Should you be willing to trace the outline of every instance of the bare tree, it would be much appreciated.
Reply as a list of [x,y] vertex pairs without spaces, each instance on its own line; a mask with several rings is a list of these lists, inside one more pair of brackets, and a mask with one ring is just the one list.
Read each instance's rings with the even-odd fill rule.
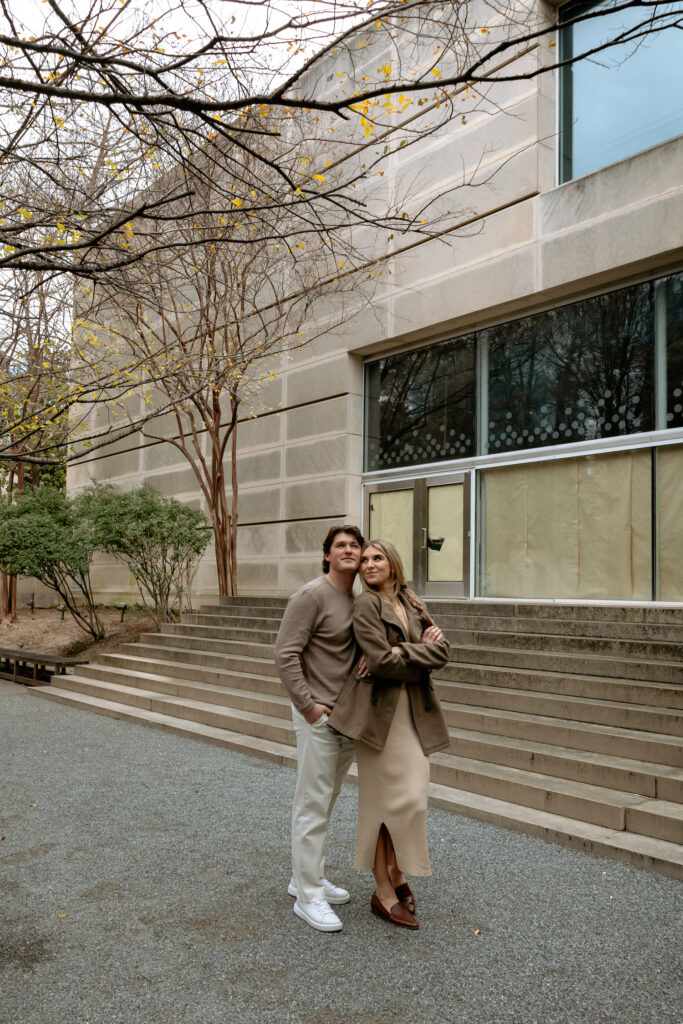
[[[81,311],[93,334],[127,366],[133,362],[139,369],[130,391],[144,396],[143,408],[128,414],[128,423],[150,439],[174,445],[185,457],[194,472],[213,527],[219,594],[228,595],[237,593],[237,423],[242,409],[253,410],[263,388],[277,376],[283,357],[343,322],[364,300],[361,291],[347,279],[339,280],[339,250],[328,250],[324,237],[296,248],[296,255],[278,239],[250,242],[251,224],[237,213],[226,218],[218,238],[213,217],[199,210],[191,227],[175,225],[176,244],[150,260],[122,270],[97,283],[89,309]],[[121,402],[119,422],[125,430],[126,406]],[[318,301],[324,296],[324,313]]]
[[[560,65],[552,42],[558,18],[547,6],[483,0],[444,3],[433,0],[321,0],[296,5],[245,1],[229,7],[214,0],[158,0],[152,13],[139,1],[85,0],[17,6],[0,0],[0,244],[0,310],[15,308],[13,269],[24,273],[27,298],[37,274],[58,289],[57,274],[81,281],[83,289],[113,274],[110,295],[130,272],[138,294],[148,272],[151,281],[161,267],[202,265],[191,257],[200,243],[239,264],[253,248],[256,258],[276,244],[295,266],[300,253],[321,247],[343,276],[372,272],[375,255],[399,254],[436,236],[446,239],[475,222],[464,204],[462,186],[487,180],[476,172],[420,199],[419,181],[403,180],[400,193],[386,185],[409,148],[475,110],[494,110],[499,83],[534,77]],[[162,375],[160,362],[155,373],[145,353],[111,353],[77,322],[74,359],[58,366],[33,363],[30,372],[15,358],[10,328],[0,340],[4,416],[0,461],[56,459],[61,441],[43,428],[69,419],[71,436],[97,447],[143,424],[151,413],[173,411],[186,386],[144,408],[135,421],[107,415],[94,424],[93,405],[116,408],[143,379],[152,388]],[[680,5],[626,0],[613,4],[610,13],[631,11],[627,25],[610,32],[596,50],[625,42],[635,47],[649,34],[682,22]],[[576,13],[570,24],[601,15],[597,8]],[[29,406],[23,402],[25,382],[35,384]]]
[[[27,5],[22,18],[7,0],[0,0],[0,82],[5,98],[0,139],[4,217],[0,229],[0,266],[68,272],[90,278],[142,259],[161,245],[158,227],[171,219],[191,224],[197,208],[183,177],[197,173],[213,183],[210,216],[225,215],[238,199],[254,224],[253,244],[270,237],[277,212],[284,209],[291,238],[363,224],[387,235],[409,231],[428,236],[453,226],[453,210],[442,202],[437,212],[373,201],[375,178],[401,146],[414,144],[456,116],[465,116],[492,85],[534,77],[561,65],[552,43],[559,16],[547,6],[495,0],[375,0],[326,0],[297,4],[250,0],[228,5],[211,0],[159,0],[150,8],[135,0],[74,0],[69,4]],[[617,0],[609,12],[637,12],[588,51],[571,55],[570,63],[622,42],[636,47],[649,34],[681,23],[681,6],[650,0]],[[71,196],[61,185],[61,163],[89,170],[79,153],[86,146],[98,110],[120,140],[101,154],[109,173],[99,189],[76,189]],[[578,23],[605,13],[601,7],[577,10],[568,23]],[[21,183],[28,169],[38,198],[27,205]],[[333,137],[341,142],[329,159],[338,172],[328,179],[325,154]],[[306,161],[295,166],[290,158],[293,139]],[[136,245],[127,237],[134,223]]]

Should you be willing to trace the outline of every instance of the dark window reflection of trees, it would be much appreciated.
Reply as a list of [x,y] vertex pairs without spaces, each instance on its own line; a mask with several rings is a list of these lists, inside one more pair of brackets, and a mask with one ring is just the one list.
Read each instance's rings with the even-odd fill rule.
[[651,283],[580,302],[482,332],[489,342],[489,428],[488,445],[491,452],[594,439],[649,430],[653,427],[652,390],[653,315],[652,287]]
[[683,427],[683,273],[667,279],[666,286],[667,325],[667,407],[666,428]]
[[[475,342],[488,347],[488,437],[483,439],[492,453],[627,435],[654,429],[654,282],[648,282],[514,321],[477,333],[382,359],[367,366],[367,469],[375,470],[469,457],[475,454]],[[683,426],[683,274],[666,278],[667,428]]]
[[474,451],[474,337],[468,336],[386,358],[368,366],[368,469],[378,469],[458,458],[472,455]]

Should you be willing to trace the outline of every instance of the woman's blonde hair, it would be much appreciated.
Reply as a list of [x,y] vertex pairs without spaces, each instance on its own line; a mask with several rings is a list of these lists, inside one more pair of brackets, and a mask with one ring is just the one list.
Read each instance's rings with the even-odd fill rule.
[[[397,549],[391,542],[380,540],[367,540],[362,547],[362,554],[370,547],[376,548],[387,558],[393,575],[393,581],[390,589],[394,597],[400,597],[417,610],[426,625],[432,625],[433,621],[422,602],[406,585],[405,574],[401,558]],[[376,589],[363,580],[363,586],[371,591]]]

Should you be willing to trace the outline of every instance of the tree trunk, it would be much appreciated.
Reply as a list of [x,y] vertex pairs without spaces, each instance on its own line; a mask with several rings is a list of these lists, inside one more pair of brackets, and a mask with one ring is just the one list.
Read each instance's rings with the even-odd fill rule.
[[237,509],[238,488],[237,473],[237,441],[236,416],[235,418],[231,440],[231,514],[229,518],[229,537],[231,594],[237,596],[238,591],[237,582],[237,559],[236,555],[238,514]]
[[215,444],[213,457],[210,512],[213,526],[218,587],[220,596],[237,596],[236,530],[237,518],[237,445],[236,441],[237,403],[232,400],[232,411],[230,431],[231,451],[231,502],[229,507],[222,457],[223,447]]
[[9,600],[8,604],[11,622],[17,622],[17,576],[11,576],[9,582]]
[[[11,622],[17,622],[17,578],[2,573],[2,614],[9,616]],[[15,483],[15,473],[18,492],[22,491],[24,483],[24,464],[20,462],[10,470],[7,490],[9,495],[13,495]]]
[[228,546],[228,526],[221,512],[219,498],[215,503],[212,516],[218,588],[220,596],[231,596],[232,592],[229,572],[230,558]]
[[17,621],[17,578],[1,572],[1,608],[2,616],[9,616],[11,621]]

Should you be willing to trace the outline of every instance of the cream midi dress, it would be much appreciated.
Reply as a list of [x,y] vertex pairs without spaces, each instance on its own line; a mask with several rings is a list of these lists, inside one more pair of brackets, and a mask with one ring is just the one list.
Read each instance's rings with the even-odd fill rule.
[[380,827],[384,823],[391,836],[398,866],[406,875],[429,876],[431,872],[426,835],[426,818],[429,776],[429,762],[423,751],[414,724],[406,689],[403,685],[383,751],[378,751],[361,742],[354,742],[358,769],[358,797],[359,805],[355,868],[359,870],[372,870]]

